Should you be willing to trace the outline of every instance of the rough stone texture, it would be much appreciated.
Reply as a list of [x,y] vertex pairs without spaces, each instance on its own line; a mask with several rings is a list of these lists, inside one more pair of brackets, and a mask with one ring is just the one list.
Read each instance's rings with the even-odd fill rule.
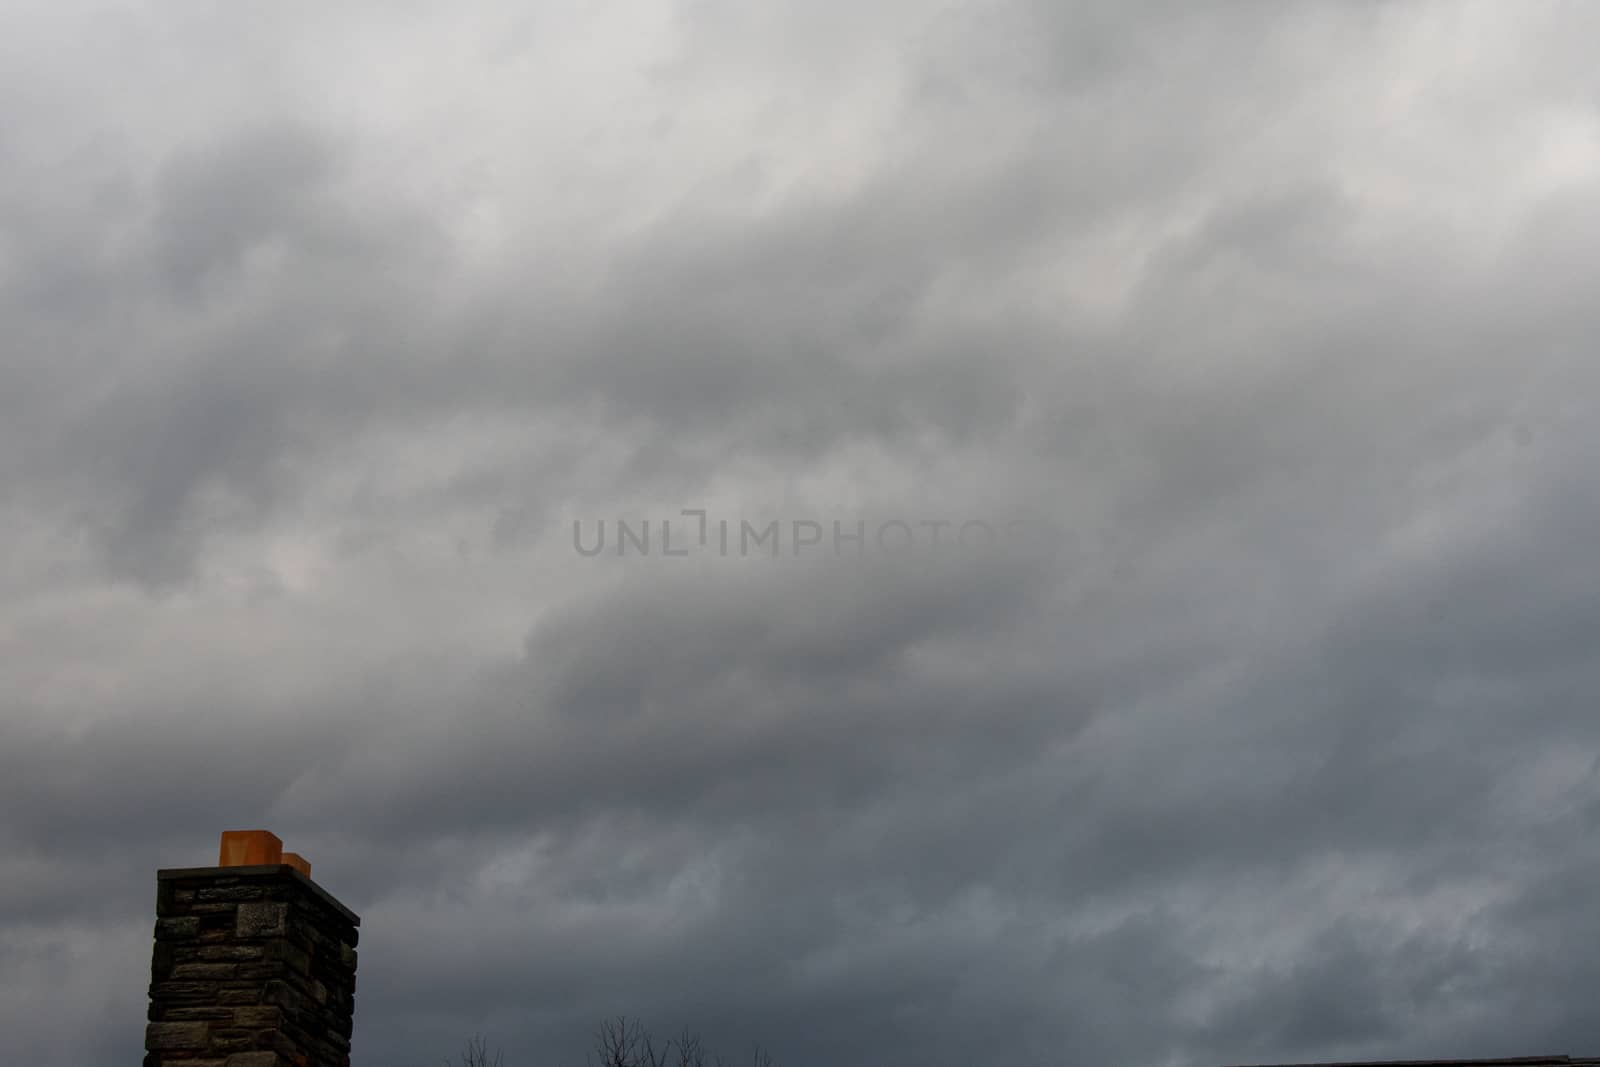
[[240,903],[236,912],[235,935],[242,938],[283,934],[287,908],[285,904],[268,902]]
[[159,871],[145,1067],[349,1067],[359,918],[293,867],[277,865]]
[[252,1051],[229,1056],[226,1060],[222,1061],[224,1067],[289,1067],[294,1061],[285,1059],[275,1052],[269,1051]]

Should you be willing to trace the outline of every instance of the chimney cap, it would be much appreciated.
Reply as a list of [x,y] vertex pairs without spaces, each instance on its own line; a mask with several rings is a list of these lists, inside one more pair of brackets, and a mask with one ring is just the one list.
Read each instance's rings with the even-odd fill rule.
[[281,864],[283,855],[282,840],[267,830],[234,830],[221,833],[219,867],[272,865]]

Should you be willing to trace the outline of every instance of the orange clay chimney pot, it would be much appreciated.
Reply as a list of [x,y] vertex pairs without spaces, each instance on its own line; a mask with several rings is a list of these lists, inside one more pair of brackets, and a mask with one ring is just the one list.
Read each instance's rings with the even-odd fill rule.
[[281,857],[282,863],[292,867],[309,879],[311,872],[311,864],[297,853],[285,852]]
[[243,831],[224,831],[221,836],[219,867],[277,865],[284,862],[281,841],[276,835],[264,830],[247,830]]

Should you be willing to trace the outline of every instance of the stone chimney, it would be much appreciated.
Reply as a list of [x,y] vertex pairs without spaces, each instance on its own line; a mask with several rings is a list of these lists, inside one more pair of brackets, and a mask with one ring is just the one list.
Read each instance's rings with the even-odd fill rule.
[[310,864],[294,853],[283,853],[281,840],[265,830],[223,832],[218,866],[157,871],[157,914],[143,1067],[349,1067],[359,918],[310,878]]

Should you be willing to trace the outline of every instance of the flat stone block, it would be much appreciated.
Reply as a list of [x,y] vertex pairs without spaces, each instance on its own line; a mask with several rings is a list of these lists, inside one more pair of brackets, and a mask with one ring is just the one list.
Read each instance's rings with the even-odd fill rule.
[[261,945],[235,945],[218,944],[203,946],[196,950],[197,959],[211,962],[226,961],[257,961],[263,957],[265,950]]
[[250,1006],[231,1009],[233,1024],[238,1027],[247,1028],[274,1028],[281,1025],[283,1018],[282,1009],[276,1006]]
[[238,905],[235,921],[235,935],[241,937],[257,937],[280,936],[284,934],[287,905],[283,903],[263,902],[246,902]]
[[147,1025],[146,1050],[167,1050],[204,1049],[207,1044],[209,1025],[203,1022],[156,1022]]
[[212,1030],[210,1040],[211,1051],[226,1053],[246,1051],[252,1050],[255,1043],[255,1031],[245,1029],[232,1028]]
[[165,940],[183,940],[192,939],[198,936],[200,927],[199,917],[189,916],[157,919],[155,930],[155,938]]
[[172,1022],[196,1022],[194,1021],[233,1023],[235,1019],[235,1009],[218,1006],[206,1006],[204,1007],[176,1007],[167,1009],[161,1021]]
[[311,961],[309,955],[286,942],[280,942],[272,945],[271,958],[286,964],[294,970],[303,973],[309,972]]
[[262,993],[262,1003],[279,1006],[293,1014],[301,1011],[304,1001],[300,994],[282,980],[271,980],[266,983]]
[[215,988],[209,983],[192,981],[163,981],[151,982],[150,993],[151,998],[168,1001],[174,1001],[186,998],[209,996]]
[[250,1051],[236,1053],[228,1057],[225,1062],[225,1067],[291,1067],[290,1062],[274,1051]]
[[258,885],[238,885],[204,888],[197,891],[196,900],[206,902],[234,902],[260,900],[267,895],[265,887]]

